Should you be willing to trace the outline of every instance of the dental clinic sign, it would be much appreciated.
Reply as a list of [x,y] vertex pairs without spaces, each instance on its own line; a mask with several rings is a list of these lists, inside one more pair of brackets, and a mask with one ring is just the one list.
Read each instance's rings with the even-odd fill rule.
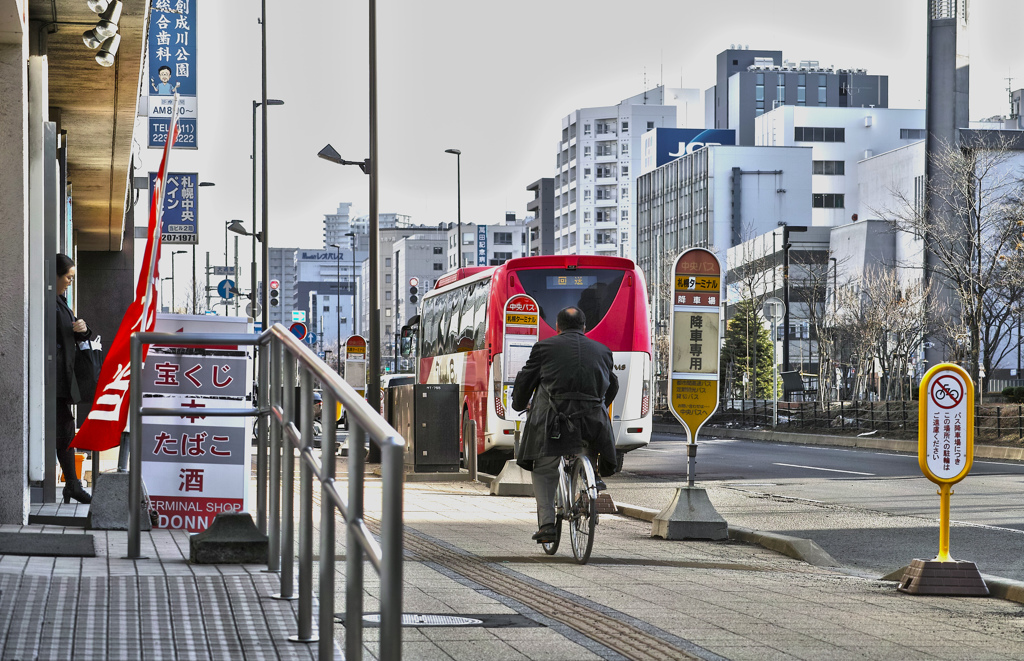
[[148,148],[162,148],[166,142],[176,92],[178,96],[178,120],[179,132],[173,148],[197,148],[196,0],[151,0],[151,10],[148,49],[149,76],[144,88],[148,91]]
[[641,162],[640,175],[646,174],[671,161],[708,146],[727,145],[735,145],[735,131],[730,129],[697,129],[655,128],[641,135]]

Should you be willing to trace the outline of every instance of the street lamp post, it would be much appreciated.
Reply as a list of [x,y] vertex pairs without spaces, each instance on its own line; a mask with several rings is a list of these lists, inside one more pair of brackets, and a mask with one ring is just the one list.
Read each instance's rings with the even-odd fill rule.
[[337,371],[340,376],[341,370],[341,338],[340,315],[341,283],[341,248],[340,244],[329,244],[336,249],[337,281],[337,297],[335,302],[336,316],[336,331],[337,345],[336,359]]
[[[239,230],[231,228],[236,225],[241,226],[242,221],[235,219],[229,221],[225,221],[225,241],[224,260],[225,270],[230,266],[229,259],[229,247],[228,232],[233,231],[237,232]],[[232,288],[228,288],[228,293],[232,293],[236,296],[238,295],[237,280],[238,275],[235,267],[231,277],[235,280],[231,280],[236,284]],[[225,316],[227,316],[230,305],[230,299],[225,298]],[[237,254],[237,243],[236,245],[236,256]],[[245,233],[244,231],[240,233]]]
[[[357,248],[356,235],[354,232],[349,232],[344,235],[350,237],[352,242],[351,254],[352,264],[351,278],[352,294],[352,305],[351,310],[353,334],[358,335],[358,324],[356,314],[357,297],[356,290],[356,246]],[[340,275],[340,267],[339,272]]]
[[[252,156],[252,223],[254,236],[262,237],[263,232],[256,232],[256,212],[257,202],[256,198],[257,182],[256,153],[256,110],[263,106],[263,102],[253,100],[253,117],[252,121],[253,133]],[[256,243],[253,241],[253,249],[251,269],[251,291],[250,300],[253,304],[253,316],[255,320],[257,307],[264,308],[266,303],[261,300],[256,304],[257,281],[256,274]],[[285,104],[282,100],[274,99],[266,99],[266,106],[277,106]],[[264,179],[263,183],[265,189],[266,183],[266,161],[264,157],[263,164]],[[264,68],[263,86],[265,98],[266,77]],[[266,317],[263,316],[263,330],[266,330]],[[267,288],[266,271],[264,277],[264,289]],[[266,215],[262,226],[266,228]],[[266,143],[265,139],[266,135],[264,132],[264,148]]]
[[[247,236],[253,237],[252,246],[251,279],[251,286],[249,297],[251,308],[252,316],[254,320],[258,314],[258,309],[262,306],[256,294],[257,293],[256,260],[256,242],[262,242],[262,232],[251,232],[247,231],[239,220],[232,220],[227,229],[233,232]],[[255,216],[253,219],[253,226],[255,230]]]
[[456,155],[457,159],[457,230],[458,234],[456,243],[457,253],[457,268],[462,268],[463,262],[462,251],[461,212],[461,170],[460,166],[461,156],[461,150],[452,148],[453,149],[446,149],[445,153]]
[[172,272],[171,277],[171,286],[172,292],[171,299],[170,312],[174,314],[174,307],[176,298],[175,293],[175,257],[180,254],[187,254],[187,251],[183,250],[178,250],[171,253]]

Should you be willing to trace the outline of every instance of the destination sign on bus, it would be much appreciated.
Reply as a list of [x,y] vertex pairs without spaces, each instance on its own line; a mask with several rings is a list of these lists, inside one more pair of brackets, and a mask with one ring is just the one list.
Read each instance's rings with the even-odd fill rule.
[[688,275],[676,275],[676,290],[695,291],[718,291],[720,288],[720,279],[717,277],[708,277]]
[[560,275],[558,276],[547,276],[547,287],[550,289],[586,289],[596,284],[598,279],[597,276],[583,275]]

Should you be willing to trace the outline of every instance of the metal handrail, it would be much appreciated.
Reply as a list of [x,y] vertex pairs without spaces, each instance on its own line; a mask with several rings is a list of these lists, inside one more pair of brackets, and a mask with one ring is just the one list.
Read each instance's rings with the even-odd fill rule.
[[[401,659],[402,573],[402,494],[404,439],[356,392],[280,323],[258,335],[202,333],[134,333],[131,338],[129,518],[128,559],[141,559],[141,422],[144,415],[180,415],[180,410],[142,406],[141,371],[143,344],[189,346],[259,346],[258,405],[250,409],[204,409],[204,415],[229,416],[259,416],[257,455],[257,515],[261,531],[268,534],[268,571],[281,571],[280,599],[298,599],[298,633],[290,640],[309,643],[319,640],[319,659],[333,658],[335,525],[334,508],[339,510],[346,525],[346,659],[362,659],[363,559],[369,560],[380,577],[380,658]],[[324,410],[334,412],[339,402],[345,406],[349,423],[348,500],[338,491],[335,480],[336,423],[325,425],[319,462],[312,451],[313,381],[321,383]],[[380,447],[383,497],[379,544],[370,532],[363,519],[364,456],[361,450],[367,436]],[[319,638],[312,631],[312,478],[321,483],[321,519],[319,619]],[[300,456],[299,595],[293,596],[293,562],[280,562],[294,555],[293,483],[295,450]],[[297,376],[300,390],[300,411],[295,411],[294,385]]]

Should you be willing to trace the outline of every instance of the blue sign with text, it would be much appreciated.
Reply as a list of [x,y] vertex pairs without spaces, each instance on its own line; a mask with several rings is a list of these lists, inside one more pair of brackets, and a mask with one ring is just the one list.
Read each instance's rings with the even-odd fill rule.
[[149,78],[146,88],[149,93],[148,148],[162,148],[166,142],[174,103],[174,94],[178,94],[179,133],[174,148],[197,148],[196,0],[152,0],[148,46]]
[[671,161],[707,146],[724,145],[735,145],[735,131],[731,129],[656,128],[643,134],[641,138],[641,163],[640,174],[646,174]]
[[[164,189],[164,202],[161,231],[163,243],[186,244],[197,244],[198,202],[197,190],[198,173],[168,173]],[[149,172],[150,189],[152,192],[157,173]]]
[[477,230],[477,239],[476,243],[477,255],[477,266],[487,266],[487,226],[483,225],[478,225]]

